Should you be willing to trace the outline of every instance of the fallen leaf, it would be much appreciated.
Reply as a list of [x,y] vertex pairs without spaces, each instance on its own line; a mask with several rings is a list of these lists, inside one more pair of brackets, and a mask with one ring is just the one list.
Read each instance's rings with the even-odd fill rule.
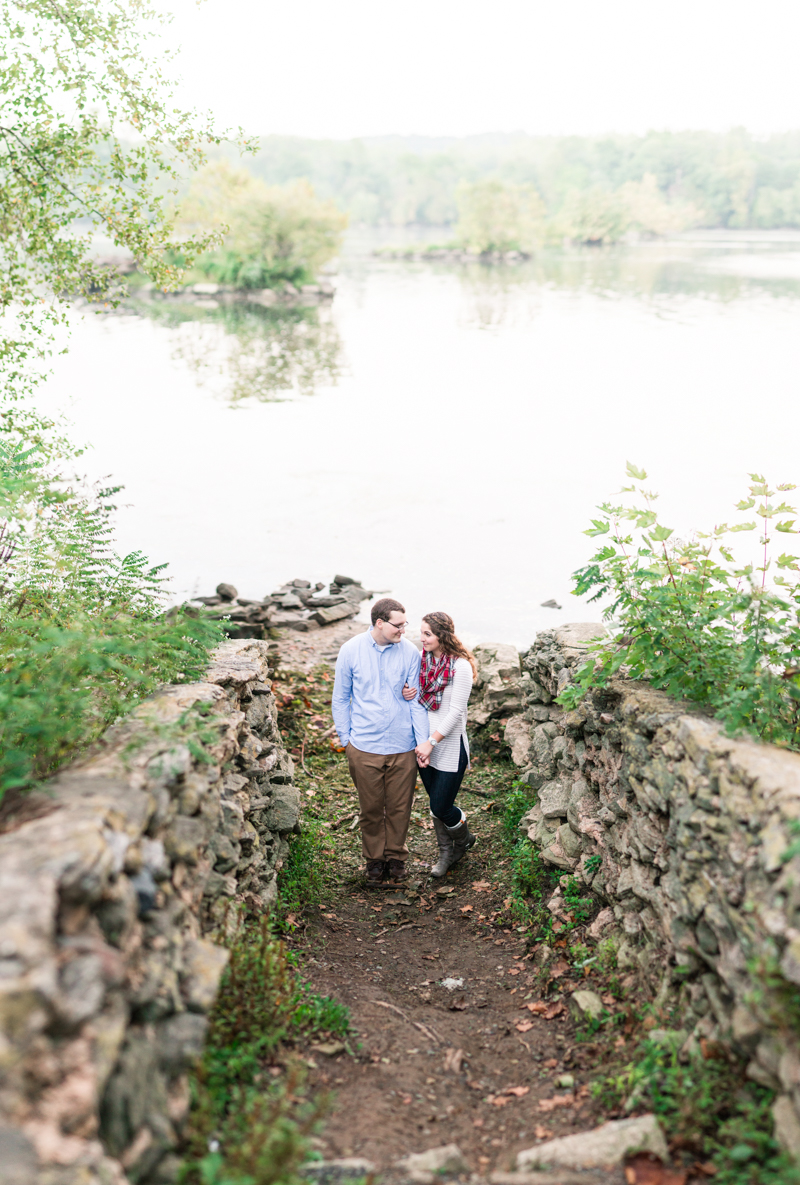
[[401,1096],[403,1104],[407,1105],[412,1103],[412,1095]]
[[552,1130],[540,1125],[535,1125],[534,1134],[536,1139],[543,1140],[551,1138],[553,1134]]
[[574,1097],[569,1093],[568,1095],[555,1096],[549,1099],[539,1099],[538,1104],[539,1111],[550,1112],[563,1107],[570,1107],[574,1105]]
[[542,1062],[543,1067],[550,1069],[555,1069],[558,1065],[558,1059],[554,1058],[550,1058]]
[[530,1021],[523,1021],[516,1024],[516,1028],[518,1032],[524,1033],[528,1031],[533,1028],[533,1023]]
[[489,1096],[488,1101],[493,1105],[497,1107],[501,1107],[506,1105],[510,1101],[508,1097],[502,1096]]
[[610,1007],[614,1006],[616,1003],[615,997],[609,993],[605,993],[600,997],[603,1003]]
[[463,1049],[450,1048],[446,1052],[444,1058],[443,1067],[446,1072],[450,1072],[459,1073],[463,1057]]
[[564,959],[558,959],[548,971],[548,974],[553,978],[561,978],[569,969],[569,963]]
[[472,889],[478,892],[488,891],[491,887],[490,882],[482,881],[478,881],[476,882],[472,882]]
[[528,1003],[524,1005],[531,1013],[542,1014],[547,1011],[548,1005],[542,1001],[537,1001],[532,1003]]
[[466,1084],[471,1090],[481,1091],[483,1088],[480,1083],[472,1079],[468,1079]]
[[516,976],[520,974],[520,968],[513,967],[506,970],[508,971],[505,973],[510,976]]
[[484,1122],[483,1118],[478,1117],[474,1119],[473,1118],[472,1123],[473,1127],[480,1128],[484,1126]]
[[636,1154],[625,1165],[625,1178],[628,1185],[685,1185],[687,1178],[687,1171],[683,1169],[672,1169],[667,1167],[653,1154],[644,1152]]
[[502,1093],[513,1096],[520,1098],[524,1096],[529,1093],[530,1087],[524,1086],[518,1086],[516,1087],[509,1087]]
[[551,1020],[560,1015],[564,1014],[566,1010],[564,1003],[559,1001],[549,1006],[543,1015],[546,1020]]
[[449,1002],[448,1007],[450,1011],[465,1011],[469,1006],[463,994],[462,996]]
[[470,905],[466,905],[460,908],[460,912],[465,913],[473,911],[474,906]]
[[702,1163],[698,1162],[695,1162],[692,1167],[692,1173],[699,1173],[705,1176],[712,1177],[717,1174],[717,1167],[713,1164],[709,1162]]

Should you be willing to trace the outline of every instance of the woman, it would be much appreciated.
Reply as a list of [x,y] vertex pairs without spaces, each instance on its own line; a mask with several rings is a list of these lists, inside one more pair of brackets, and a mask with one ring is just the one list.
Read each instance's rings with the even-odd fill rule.
[[[430,799],[430,807],[439,846],[439,860],[432,869],[432,876],[441,877],[476,843],[476,837],[470,832],[465,813],[454,803],[469,763],[469,749],[466,729],[468,700],[477,671],[475,659],[454,634],[454,621],[444,612],[434,612],[423,617],[421,631],[423,653],[420,672],[419,704],[428,711],[429,740],[416,748],[420,774]],[[404,689],[403,696],[410,701],[416,694],[416,689]]]

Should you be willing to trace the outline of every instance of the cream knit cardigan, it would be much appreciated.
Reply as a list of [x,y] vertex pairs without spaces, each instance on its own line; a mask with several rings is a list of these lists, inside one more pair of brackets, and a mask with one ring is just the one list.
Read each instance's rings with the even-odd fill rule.
[[429,736],[437,731],[445,738],[433,748],[430,759],[430,766],[443,771],[457,772],[462,738],[469,757],[469,746],[466,729],[467,721],[467,707],[473,680],[471,665],[467,659],[459,657],[455,661],[454,677],[444,688],[440,709],[436,711],[428,710]]

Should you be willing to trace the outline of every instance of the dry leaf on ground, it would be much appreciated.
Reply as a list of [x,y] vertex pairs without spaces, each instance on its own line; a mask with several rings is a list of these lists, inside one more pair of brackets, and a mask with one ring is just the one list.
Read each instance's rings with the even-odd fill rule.
[[563,1107],[569,1107],[574,1105],[574,1096],[570,1094],[567,1095],[555,1096],[549,1099],[539,1099],[538,1104],[539,1111],[550,1112]]
[[558,1065],[558,1059],[554,1058],[544,1060],[542,1064],[544,1068],[551,1069],[555,1069]]
[[484,881],[478,881],[474,882],[473,881],[471,886],[473,890],[480,892],[486,891],[491,888],[490,882]]
[[550,1139],[553,1135],[553,1131],[541,1125],[536,1125],[534,1129],[534,1134],[536,1139],[543,1140]]
[[564,959],[558,959],[548,971],[549,976],[553,978],[560,978],[569,970],[570,964]]
[[471,905],[466,905],[461,907],[460,908],[460,912],[465,913],[473,911],[474,907]]
[[452,1011],[465,1011],[470,1006],[463,995],[458,998],[451,1000],[448,1004],[448,1009]]
[[516,976],[520,974],[521,969],[516,967],[512,967],[507,970],[506,974],[512,976]]
[[666,1166],[653,1154],[644,1152],[636,1154],[625,1165],[625,1178],[628,1185],[685,1185],[687,1178],[687,1172],[683,1169],[673,1169]]
[[505,1106],[510,1101],[508,1097],[502,1096],[489,1096],[487,1101],[493,1105],[499,1107]]
[[443,1067],[445,1071],[458,1073],[460,1070],[464,1054],[462,1049],[449,1048],[445,1053]]
[[527,1032],[533,1028],[533,1022],[529,1021],[523,1021],[515,1025],[517,1031],[522,1033]]
[[508,1087],[503,1093],[506,1095],[512,1095],[519,1098],[524,1097],[528,1092],[529,1094],[530,1087],[524,1086],[517,1086],[515,1087]]

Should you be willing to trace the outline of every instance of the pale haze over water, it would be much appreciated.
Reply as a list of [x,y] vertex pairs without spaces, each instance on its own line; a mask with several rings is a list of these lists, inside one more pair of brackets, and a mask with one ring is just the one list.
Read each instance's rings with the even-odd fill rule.
[[[341,571],[402,597],[412,619],[436,607],[450,611],[467,638],[529,644],[538,629],[598,615],[570,596],[570,573],[589,556],[592,543],[583,534],[595,505],[620,487],[627,459],[647,468],[666,523],[684,533],[731,517],[750,470],[762,470],[773,482],[799,480],[800,237],[792,234],[696,233],[679,242],[557,253],[514,267],[374,260],[369,235],[352,233],[340,267],[327,340],[339,341],[340,379],[282,403],[228,402],[231,374],[195,369],[185,343],[218,342],[218,313],[197,309],[198,323],[160,324],[145,316],[77,317],[69,355],[58,359],[43,401],[73,419],[73,439],[92,442],[83,464],[91,477],[109,474],[126,486],[118,532],[120,549],[143,548],[154,561],[169,560],[176,595],[210,592],[219,580],[231,580],[244,596],[261,596],[293,576],[327,580]],[[564,606],[561,612],[538,607],[552,596]]]

